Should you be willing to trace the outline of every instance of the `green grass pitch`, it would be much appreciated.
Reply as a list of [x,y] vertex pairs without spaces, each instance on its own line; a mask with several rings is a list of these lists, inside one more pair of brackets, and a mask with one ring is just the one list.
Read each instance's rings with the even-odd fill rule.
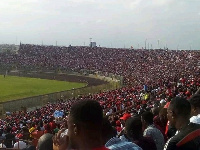
[[61,81],[44,79],[34,78],[21,77],[13,76],[6,76],[4,79],[3,75],[0,75],[0,102],[4,102],[6,101],[18,99],[22,98],[35,96],[40,95],[57,92],[67,90],[78,88],[86,86],[86,83],[78,83]]

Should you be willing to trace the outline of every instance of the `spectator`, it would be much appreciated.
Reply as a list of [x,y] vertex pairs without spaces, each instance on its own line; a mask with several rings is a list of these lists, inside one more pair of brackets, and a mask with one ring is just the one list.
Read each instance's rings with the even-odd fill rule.
[[52,133],[51,128],[51,127],[48,123],[45,127],[44,133]]
[[145,137],[143,136],[142,127],[142,123],[140,117],[135,117],[133,118],[129,118],[126,122],[125,128],[125,132],[127,136],[130,140],[131,141],[139,146],[144,150],[155,150],[157,149],[155,143],[151,137]]
[[7,134],[6,132],[5,139],[4,143],[6,147],[7,148],[13,148],[13,143],[15,143],[15,135],[11,133],[11,129],[9,126],[7,129]]
[[154,116],[153,120],[154,124],[156,127],[157,128],[160,130],[165,140],[166,143],[167,138],[165,134],[165,131],[168,119],[167,121],[167,110],[166,108],[162,108],[162,106],[160,110],[159,108],[154,109],[154,110],[153,112],[156,110],[157,110],[159,111],[155,114],[156,113],[152,113],[154,114]]
[[2,144],[5,139],[5,137],[3,135],[2,137],[3,131],[4,130],[0,129],[0,145],[2,145]]
[[47,134],[42,135],[39,139],[37,147],[37,150],[53,150],[53,142],[52,137],[53,139],[53,134],[45,133]]
[[103,143],[104,145],[112,138],[117,136],[117,132],[115,128],[113,128],[110,122],[107,118],[104,118],[103,120],[102,135]]
[[68,121],[68,129],[69,143],[69,147],[73,149],[93,149],[106,150],[106,149],[102,142],[101,137],[103,118],[103,111],[99,103],[95,101],[91,100],[84,100],[78,102],[73,105],[72,106],[69,114]]
[[123,141],[120,139],[116,137],[116,130],[111,126],[110,122],[106,119],[104,119],[103,126],[102,134],[105,145],[105,146],[111,150],[142,150],[139,146],[131,142]]
[[22,138],[26,140],[29,140],[30,139],[30,135],[29,131],[27,127],[23,127],[22,130]]
[[17,142],[16,142],[13,147],[15,149],[20,149],[20,150],[24,149],[28,147],[27,143],[21,140]]
[[30,130],[29,128],[30,137],[32,137],[31,133],[35,131],[36,130],[35,125],[35,123],[32,123],[31,126]]
[[189,101],[191,105],[191,116],[193,117],[190,118],[190,122],[200,124],[200,94],[197,94],[193,96],[192,97]]
[[18,136],[18,139],[15,141],[18,141],[14,144],[13,148],[17,149],[21,149],[19,150],[27,148],[31,146],[28,142],[29,138],[30,140],[30,135],[28,130],[25,126],[24,128],[23,126],[21,136]]
[[0,148],[6,148],[6,147],[3,143],[3,142],[5,138],[5,137],[2,136],[3,132],[2,128],[0,131]]
[[121,124],[123,128],[119,134],[121,140],[124,141],[129,141],[125,136],[124,131],[125,127],[125,123],[127,119],[131,117],[131,114],[127,113],[125,113],[121,118],[120,116]]
[[153,114],[150,112],[144,112],[141,117],[143,128],[144,130],[143,134],[144,136],[151,137],[154,141],[156,145],[157,149],[158,150],[162,150],[164,146],[164,138],[160,130],[157,129],[153,123]]
[[176,135],[169,139],[167,143],[165,145],[164,150],[173,150],[178,149],[183,150],[199,150],[200,144],[200,125],[198,124],[190,123],[189,119],[190,119],[191,108],[190,104],[186,99],[178,97],[176,97],[171,101],[170,106],[169,106],[167,111],[168,113],[168,118],[170,122],[171,125],[176,127],[177,131],[178,131]]

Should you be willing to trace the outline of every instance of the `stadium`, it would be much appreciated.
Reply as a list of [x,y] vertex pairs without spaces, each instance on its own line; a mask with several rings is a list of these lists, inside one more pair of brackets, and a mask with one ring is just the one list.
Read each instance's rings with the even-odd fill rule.
[[[172,0],[168,1],[145,2],[141,0],[114,1],[110,2],[87,0],[68,1],[67,3],[62,0],[60,2],[32,1],[23,2],[19,0],[18,4],[9,0],[6,4],[2,4],[4,15],[1,25],[5,30],[0,37],[7,43],[12,43],[13,34],[17,34],[14,44],[0,44],[0,149],[13,150],[98,150],[199,150],[200,144],[200,54],[198,37],[194,39],[200,26],[195,25],[199,17],[199,10],[191,7],[186,1],[176,2]],[[85,45],[85,36],[90,41]],[[94,42],[90,35],[94,37]],[[56,41],[54,45],[52,41]]]
[[[24,44],[20,44],[19,49],[17,54],[12,54],[6,55],[3,52],[0,56],[2,72],[6,72],[5,77],[2,76],[3,81],[11,76],[24,76],[34,78],[57,80],[61,80],[77,82],[83,81],[88,83],[88,86],[97,86],[107,83],[99,79],[89,78],[85,74],[91,74],[95,75],[98,71],[102,71],[102,76],[106,77],[110,73],[113,75],[123,76],[123,87],[118,89],[114,89],[110,91],[104,91],[103,93],[99,93],[99,91],[105,89],[99,89],[98,93],[98,94],[93,93],[82,95],[80,93],[70,99],[67,98],[64,92],[57,97],[45,97],[34,102],[43,105],[39,110],[48,109],[52,107],[67,111],[61,104],[68,105],[68,109],[73,102],[78,100],[90,98],[98,100],[101,104],[106,115],[115,114],[121,115],[124,112],[130,112],[145,111],[142,109],[149,109],[159,104],[159,100],[167,101],[177,95],[185,97],[188,99],[197,91],[200,85],[199,69],[200,51],[180,50],[181,51],[170,50],[141,50],[115,49],[96,47],[69,47],[47,46]],[[12,117],[16,118],[16,113],[24,113],[20,110],[24,105],[20,106],[12,101],[12,107],[18,106],[18,112],[15,112]],[[77,72],[83,76],[67,75],[64,72]],[[33,107],[33,99],[29,106]],[[146,106],[146,108],[141,108],[138,106]],[[24,99],[22,103],[26,103]],[[50,115],[48,111],[46,115]],[[37,102],[42,100],[42,103]]]

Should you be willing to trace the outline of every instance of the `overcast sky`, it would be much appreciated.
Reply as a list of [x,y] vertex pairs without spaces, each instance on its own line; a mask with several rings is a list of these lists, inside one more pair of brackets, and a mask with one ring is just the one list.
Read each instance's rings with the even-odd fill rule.
[[56,40],[58,45],[85,45],[89,45],[89,37],[99,45],[109,47],[124,47],[128,48],[132,46],[135,48],[144,47],[146,39],[146,46],[149,47],[157,48],[159,39],[159,46],[163,47],[167,45],[170,49],[191,49],[200,49],[200,0],[0,0],[0,43],[18,43],[22,40],[22,43],[40,44],[42,43],[55,46]]

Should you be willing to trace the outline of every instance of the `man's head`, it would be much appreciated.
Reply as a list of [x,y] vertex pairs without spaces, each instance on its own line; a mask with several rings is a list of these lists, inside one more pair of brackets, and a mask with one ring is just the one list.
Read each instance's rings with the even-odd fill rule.
[[165,108],[161,108],[159,114],[160,121],[165,124],[166,124],[168,120],[167,117],[167,109]]
[[107,141],[114,137],[116,137],[117,133],[116,129],[112,127],[112,126],[108,119],[106,118],[105,117],[103,121],[102,132],[103,144],[105,145]]
[[153,113],[152,113],[148,111],[144,112],[141,116],[141,119],[143,127],[143,129],[146,129],[147,127],[148,126],[152,124],[153,124]]
[[189,101],[191,105],[191,116],[198,116],[196,115],[200,114],[200,94],[195,94],[194,97],[193,95]]
[[159,114],[160,108],[159,107],[155,107],[151,109],[152,112],[154,116],[160,115]]
[[160,106],[163,107],[166,105],[166,102],[163,98],[160,102]]
[[82,100],[84,101],[79,101],[73,105],[72,106],[69,114],[68,123],[68,128],[69,144],[71,148],[80,148],[79,146],[84,143],[86,146],[90,147],[90,144],[95,144],[93,143],[89,143],[88,141],[96,140],[100,140],[101,136],[101,131],[103,119],[103,111],[100,105],[97,101],[91,100]]
[[38,150],[53,150],[53,140],[52,139],[53,135],[48,133],[47,133],[43,135],[42,135],[39,140],[38,142],[37,149]]
[[125,127],[125,131],[128,138],[132,140],[138,140],[142,135],[142,123],[140,117],[133,117],[129,118],[126,122]]
[[171,125],[176,127],[178,130],[177,124],[181,123],[180,119],[181,120],[183,120],[188,121],[190,117],[191,107],[189,101],[184,98],[178,97],[175,98],[171,100],[173,101],[171,101],[169,106],[167,110],[167,114],[168,120],[169,120]]

